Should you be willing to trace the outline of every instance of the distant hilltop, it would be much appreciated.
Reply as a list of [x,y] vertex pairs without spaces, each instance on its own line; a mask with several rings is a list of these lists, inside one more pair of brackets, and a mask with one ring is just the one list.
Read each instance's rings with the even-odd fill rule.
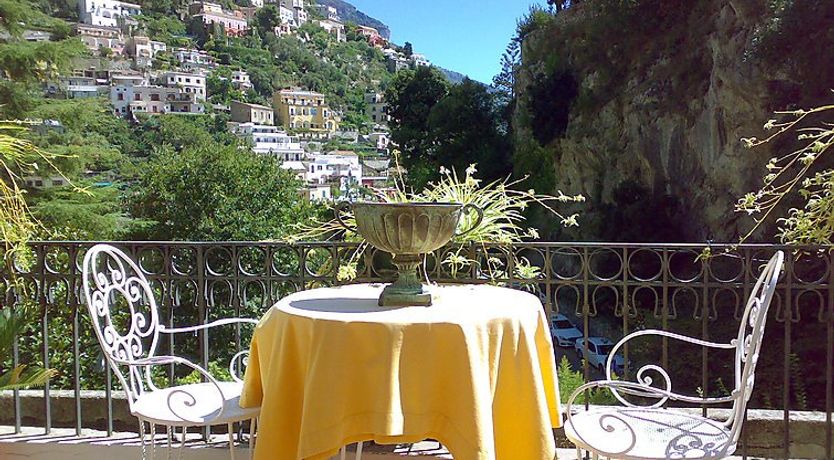
[[388,26],[379,20],[369,16],[356,8],[354,5],[342,0],[317,0],[316,4],[334,7],[337,9],[339,16],[343,21],[352,22],[357,24],[375,28],[386,40],[390,40],[390,30]]

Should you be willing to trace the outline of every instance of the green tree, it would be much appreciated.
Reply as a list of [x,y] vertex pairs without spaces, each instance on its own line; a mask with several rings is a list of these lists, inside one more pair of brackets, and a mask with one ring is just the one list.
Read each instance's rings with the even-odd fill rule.
[[511,149],[507,133],[500,130],[502,113],[495,96],[484,84],[466,78],[461,84],[452,86],[447,95],[431,109],[428,120],[428,139],[429,146],[424,154],[423,161],[428,163],[433,174],[430,180],[437,180],[440,166],[461,171],[476,162],[482,179],[488,182],[508,177],[511,171],[510,155]]
[[424,161],[429,157],[429,116],[433,107],[445,97],[449,90],[449,84],[444,75],[433,67],[422,67],[415,70],[409,70],[398,72],[385,94],[388,105],[388,113],[391,117],[390,125],[392,141],[399,146],[403,166],[409,170],[409,181],[418,186],[424,185],[434,174],[424,166],[432,163]]
[[299,183],[292,173],[281,168],[280,162],[270,157],[258,156],[234,146],[210,145],[187,148],[179,154],[167,149],[155,155],[144,170],[135,192],[129,199],[129,208],[133,217],[151,222],[135,236],[141,238],[165,240],[259,240],[279,238],[287,234],[293,225],[311,214],[312,209],[298,194]]

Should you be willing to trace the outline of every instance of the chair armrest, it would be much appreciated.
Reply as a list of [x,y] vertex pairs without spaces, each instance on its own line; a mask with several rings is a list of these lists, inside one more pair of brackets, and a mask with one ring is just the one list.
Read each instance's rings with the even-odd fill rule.
[[[161,355],[134,360],[125,360],[117,358],[113,358],[114,362],[131,367],[145,368],[145,380],[152,391],[159,391],[160,389],[154,385],[151,376],[150,369],[154,366],[175,364],[180,365],[184,365],[200,373],[216,390],[220,400],[219,411],[213,418],[218,418],[222,417],[225,406],[223,402],[225,398],[218,382],[209,372],[200,366],[182,357]],[[185,415],[178,412],[174,405],[174,397],[184,395],[189,399],[180,403],[186,408],[193,406],[196,402],[196,396],[179,387],[173,387],[168,397],[168,406],[171,412],[184,420],[190,421]]]
[[[165,333],[171,334],[175,333],[192,332],[209,329],[213,327],[234,324],[246,324],[257,325],[260,321],[247,318],[229,318],[217,320],[213,322],[195,326],[175,328],[171,328],[160,326],[159,331]],[[237,382],[243,382],[238,373],[239,370],[237,364],[239,359],[244,367],[247,365],[249,351],[245,350],[237,353],[231,358],[228,368],[230,374],[233,380]]]
[[214,321],[209,323],[193,326],[174,328],[176,327],[167,327],[160,324],[159,332],[166,333],[174,333],[193,332],[207,329],[218,326],[240,323],[258,325],[258,320],[246,318],[228,318]]
[[[646,365],[637,370],[636,375],[637,382],[630,382],[616,381],[612,379],[612,370],[614,358],[618,352],[628,341],[641,336],[661,336],[684,342],[711,348],[732,350],[736,349],[736,339],[728,343],[720,343],[707,341],[666,331],[653,329],[648,329],[634,332],[623,337],[612,349],[606,362],[605,379],[601,382],[617,382],[625,384],[635,385],[644,391],[652,393],[652,396],[632,394],[625,390],[626,386],[614,385],[608,385],[617,400],[628,406],[635,406],[620,396],[619,391],[636,396],[651,397],[657,397],[661,399],[650,407],[659,407],[670,399],[699,404],[714,404],[732,402],[737,398],[734,394],[726,397],[704,398],[678,394],[671,391],[671,380],[668,374],[662,367],[652,364]],[[653,380],[646,372],[656,372],[663,380],[665,388],[652,387]]]

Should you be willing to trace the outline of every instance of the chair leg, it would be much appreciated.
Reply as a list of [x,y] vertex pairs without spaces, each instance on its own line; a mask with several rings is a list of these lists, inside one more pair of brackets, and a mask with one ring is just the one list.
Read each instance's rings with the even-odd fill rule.
[[361,442],[363,441],[357,442],[356,452],[356,456],[355,459],[357,460],[361,460],[362,456],[363,442]]
[[172,430],[171,426],[166,425],[166,442],[167,446],[166,453],[166,460],[171,460],[172,440]]
[[228,435],[230,452],[230,456],[231,460],[235,460],[234,437],[233,423],[229,423],[227,424],[228,430]]
[[[187,427],[183,425],[182,432],[182,440],[179,447],[178,452],[179,453],[178,458],[182,460],[183,456],[183,452],[185,447],[187,435]],[[173,434],[176,434],[175,430]]]
[[152,422],[148,422],[150,431],[150,443],[151,449],[150,447],[151,457],[150,455],[151,460],[154,460],[155,458],[156,451],[155,446],[156,445],[155,440],[155,426]]
[[145,426],[145,422],[141,419],[139,419],[139,433],[141,446],[142,456],[142,460],[146,460],[146,451]]
[[249,442],[249,460],[253,460],[252,459],[254,455],[255,443],[255,435],[257,422],[257,418],[250,419]]

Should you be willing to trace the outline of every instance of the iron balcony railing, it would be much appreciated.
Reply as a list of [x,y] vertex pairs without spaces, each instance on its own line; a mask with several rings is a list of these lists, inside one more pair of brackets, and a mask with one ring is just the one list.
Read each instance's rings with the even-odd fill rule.
[[[547,243],[469,244],[463,247],[448,247],[429,255],[423,268],[432,281],[443,283],[497,283],[538,293],[549,315],[563,314],[581,330],[584,337],[603,336],[615,342],[627,333],[648,327],[669,330],[714,341],[729,341],[736,333],[740,314],[760,268],[775,251],[783,248],[789,255],[774,301],[757,374],[757,383],[751,407],[775,409],[781,412],[781,458],[790,458],[791,414],[795,411],[815,411],[825,416],[825,430],[819,436],[827,458],[832,458],[832,380],[834,376],[834,278],[830,248],[766,245],[710,246],[712,257],[702,258],[704,244]],[[135,258],[157,292],[162,320],[171,325],[200,324],[223,316],[258,317],[283,295],[302,289],[353,282],[387,282],[393,275],[387,254],[369,249],[356,258],[356,243],[319,242],[290,244],[267,242],[113,242]],[[86,315],[81,288],[81,263],[85,250],[95,242],[52,241],[32,243],[29,262],[23,255],[11,265],[14,273],[0,272],[2,306],[28,303],[38,307],[39,325],[19,339],[13,354],[13,362],[31,362],[57,368],[61,374],[43,389],[42,419],[47,433],[53,427],[50,393],[57,389],[71,390],[75,400],[74,428],[79,432],[88,425],[81,410],[81,392],[85,389],[105,389],[108,411],[107,430],[113,432],[113,381],[101,358]],[[625,349],[623,379],[641,362],[655,361],[669,372],[678,392],[718,395],[731,386],[732,357],[700,349],[685,349],[660,341]],[[187,355],[208,368],[217,353],[232,354],[246,346],[249,336],[239,330],[219,335],[203,334],[163,344],[160,353]],[[579,364],[578,354],[557,347],[557,355],[569,357],[587,380],[601,377],[587,360]],[[352,259],[358,262],[354,280],[339,280],[340,268]],[[14,392],[14,427],[20,431],[23,416],[19,392]],[[444,263],[452,252],[470,262],[460,265]],[[161,378],[172,382],[183,377],[172,367]],[[746,456],[747,440],[743,435],[740,454]]]

